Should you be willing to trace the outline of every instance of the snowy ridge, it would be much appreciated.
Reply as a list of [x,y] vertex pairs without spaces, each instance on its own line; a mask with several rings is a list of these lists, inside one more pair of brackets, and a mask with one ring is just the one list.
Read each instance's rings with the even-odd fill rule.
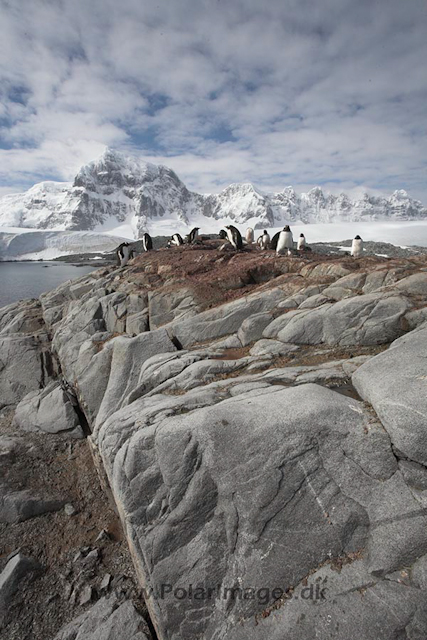
[[54,230],[112,232],[138,238],[146,231],[158,236],[166,226],[179,228],[197,225],[204,229],[204,221],[210,227],[230,223],[250,225],[259,228],[280,226],[286,223],[300,222],[306,224],[340,222],[422,220],[427,219],[427,209],[417,200],[412,199],[404,190],[395,191],[389,198],[366,195],[360,200],[351,200],[346,194],[334,195],[324,193],[319,186],[306,193],[297,194],[291,186],[276,194],[263,194],[250,184],[232,184],[218,194],[202,195],[190,191],[172,170],[165,166],[147,163],[138,158],[130,158],[108,148],[101,157],[81,168],[72,183],[41,182],[22,194],[7,195],[0,198],[0,226],[7,226]]

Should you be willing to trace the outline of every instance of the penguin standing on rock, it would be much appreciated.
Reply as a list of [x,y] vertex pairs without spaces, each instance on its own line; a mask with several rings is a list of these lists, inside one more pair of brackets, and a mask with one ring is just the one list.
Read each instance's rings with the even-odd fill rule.
[[134,257],[135,253],[134,249],[130,245],[129,243],[125,242],[120,245],[116,250],[117,262],[120,267],[123,267],[127,265],[128,261]]
[[267,231],[268,230],[264,230],[263,234],[258,238],[257,243],[263,251],[270,247],[270,236]]
[[228,240],[237,251],[241,251],[243,248],[243,242],[242,237],[238,229],[232,225],[228,225],[230,226],[226,226]]
[[200,228],[196,227],[191,230],[191,232],[186,236],[186,240],[187,244],[195,244],[197,240],[198,236],[198,232]]
[[293,250],[293,236],[291,231],[289,225],[286,225],[280,233],[279,238],[277,245],[276,251],[277,255],[283,255],[287,252],[287,255],[291,255],[291,251]]
[[305,237],[303,233],[301,233],[298,239],[297,246],[297,250],[300,251],[304,250],[306,247],[306,241]]
[[248,245],[251,245],[254,241],[254,232],[253,228],[249,227],[246,231],[245,238]]
[[363,241],[358,234],[352,241],[351,256],[358,258],[362,256],[363,252]]
[[218,235],[221,240],[223,240],[227,239],[227,232],[223,229],[221,229]]
[[184,242],[181,235],[178,233],[174,234],[173,234],[171,238],[168,242],[167,246],[169,247],[174,246],[180,246],[184,244]]
[[142,238],[143,249],[145,252],[149,251],[153,249],[153,245],[151,236],[147,233],[144,233],[143,237]]

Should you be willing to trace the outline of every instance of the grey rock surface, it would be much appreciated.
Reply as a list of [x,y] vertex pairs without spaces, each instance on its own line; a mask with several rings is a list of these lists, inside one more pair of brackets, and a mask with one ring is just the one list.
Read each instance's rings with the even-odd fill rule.
[[22,437],[8,436],[0,436],[0,461],[6,458],[11,457],[18,452],[21,446],[25,446],[25,442]]
[[0,575],[0,623],[6,614],[10,601],[19,588],[21,582],[23,578],[29,575],[34,578],[41,568],[38,562],[34,558],[27,557],[20,553],[18,553],[9,560]]
[[131,336],[134,336],[149,330],[149,320],[148,307],[139,312],[127,315],[126,324],[126,333]]
[[263,355],[283,356],[299,350],[299,346],[290,344],[285,344],[281,341],[269,339],[260,339],[254,344],[250,350],[250,354],[254,356]]
[[[427,622],[423,614],[427,604],[425,593],[418,588],[390,581],[379,581],[371,577],[360,559],[337,570],[328,565],[313,573],[280,603],[278,607],[267,611],[267,615],[245,620],[241,624],[229,629],[223,638],[229,640],[266,640],[305,640],[317,638],[321,640],[332,638],[336,640],[399,640],[406,636],[409,640],[421,640],[427,632]],[[209,640],[218,637],[213,634],[208,636]]]
[[53,365],[49,347],[50,343],[48,334],[43,320],[41,306],[37,301],[22,301],[0,309],[0,407],[17,404],[28,392],[38,389],[48,382],[53,374]]
[[[141,333],[140,329],[148,328],[148,319],[146,315],[148,297],[145,292],[135,293],[128,293],[124,291],[112,291],[99,285],[95,290],[91,289],[82,298],[66,305],[61,314],[61,320],[54,326],[53,349],[58,355],[61,361],[63,371],[68,380],[73,380],[76,373],[76,365],[82,345],[99,333],[108,333],[113,336],[128,333],[132,335]],[[44,307],[44,315],[48,313],[48,308]]]
[[419,295],[425,297],[427,296],[427,272],[422,273],[417,273],[402,279],[398,281],[395,285],[396,289],[398,289],[403,292],[410,295]]
[[120,604],[114,596],[102,598],[94,605],[79,617],[73,620],[59,631],[53,640],[150,640],[150,634],[146,623],[134,607],[131,601],[127,600]]
[[300,304],[298,305],[298,309],[310,309],[318,307],[326,303],[330,303],[332,299],[322,293],[314,295],[305,300]]
[[23,398],[16,408],[14,419],[14,423],[19,427],[25,431],[37,431],[56,434],[60,433],[72,438],[82,438],[84,435],[76,412],[67,396],[58,383],[53,381],[46,387],[38,391],[31,392]]
[[404,478],[406,483],[410,486],[420,491],[427,491],[427,468],[424,466],[414,462],[406,460],[399,460],[398,466]]
[[[333,304],[325,304],[313,310],[296,311],[286,314],[281,321],[286,325],[277,332],[277,338],[285,343],[308,344],[318,344],[325,343],[331,345],[349,346],[356,345],[374,345],[390,342],[404,333],[403,317],[411,306],[406,298],[399,296],[376,294],[367,294],[342,300]],[[264,337],[272,337],[271,325],[264,332]]]
[[203,312],[192,318],[172,322],[165,327],[170,335],[175,337],[184,348],[199,343],[220,338],[237,332],[245,319],[257,313],[267,312],[277,307],[278,303],[286,298],[286,294],[278,287],[264,292],[254,294]]
[[[118,507],[126,523],[127,536],[147,585],[158,591],[164,583],[185,589],[185,585],[261,588],[294,588],[330,558],[361,553],[364,579],[377,586],[378,594],[390,588],[380,580],[386,574],[412,562],[427,552],[427,518],[398,470],[388,434],[357,401],[311,383],[289,389],[265,385],[267,373],[250,385],[240,378],[235,381],[235,396],[224,382],[197,388],[182,396],[153,395],[136,401],[115,414],[94,431],[93,438],[102,456]],[[248,637],[239,634],[240,622],[261,614],[273,601],[202,599],[198,601],[179,600],[171,590],[164,598],[153,598],[148,605],[161,637],[172,640],[191,638],[201,634],[204,638]],[[355,577],[348,599],[330,602],[335,618],[342,615],[341,604],[354,607],[372,617],[372,600],[361,604]],[[418,590],[408,596],[409,623],[420,602]],[[387,619],[389,637],[396,633],[397,624]],[[387,605],[375,615],[385,625]],[[382,596],[391,603],[399,596],[392,594]],[[278,626],[273,637],[284,638]],[[344,638],[344,631],[335,632],[334,638]],[[317,624],[313,618],[307,624]]]
[[23,300],[4,307],[0,309],[0,335],[4,336],[11,334],[29,334],[38,333],[44,326],[40,303],[36,300]]
[[44,498],[40,496],[33,494],[28,490],[12,491],[6,486],[0,484],[0,523],[11,523],[21,522],[48,512],[57,511],[62,508],[64,501],[55,499]]
[[316,279],[324,277],[328,278],[328,277],[335,280],[351,274],[351,270],[342,264],[338,263],[322,263],[317,265],[308,265],[301,270],[301,275],[305,277],[309,280]]
[[424,590],[427,590],[427,555],[424,555],[415,562],[412,568],[412,579],[414,584],[418,587]]
[[237,335],[242,345],[245,346],[261,338],[263,331],[267,325],[271,323],[272,318],[271,314],[265,313],[258,313],[246,318],[239,329]]
[[407,324],[410,331],[419,327],[425,323],[427,323],[427,306],[421,308],[410,311],[405,315],[404,319]]
[[[254,293],[236,299],[237,292],[227,293],[233,300],[201,312],[195,294],[183,278],[175,278],[171,264],[157,264],[157,257],[118,271],[110,269],[66,283],[37,302],[17,303],[0,312],[0,391],[10,405],[18,403],[15,422],[25,429],[82,435],[75,412],[53,378],[55,366],[49,366],[50,334],[59,369],[74,392],[94,433],[88,439],[103,482],[110,487],[142,585],[154,592],[146,600],[160,640],[304,640],[313,638],[337,640],[424,640],[427,636],[427,480],[426,329],[427,271],[419,270],[420,257],[399,261],[318,260],[307,255],[282,261],[280,270]],[[131,603],[102,598],[92,607],[100,582],[78,585],[73,591],[73,603],[88,609],[58,633],[56,640],[143,640],[149,633]],[[13,523],[57,507],[52,499],[1,487],[0,520]],[[86,572],[101,564],[102,555],[88,548],[74,560]],[[0,439],[0,458],[14,462],[22,443]],[[69,527],[79,519],[79,507],[66,503]],[[232,275],[225,289],[248,284],[244,277]],[[202,598],[179,596],[191,586],[204,592]],[[231,590],[227,597],[205,596],[209,589]],[[100,590],[116,589],[116,579],[108,575]],[[391,344],[387,351],[373,357],[371,346]],[[233,597],[233,589],[248,589],[254,597]],[[313,596],[319,586],[326,586],[326,598]],[[262,268],[275,257],[266,255]]]
[[427,466],[427,373],[426,369],[427,347],[427,328],[408,334],[395,343],[386,351],[369,360],[353,374],[352,381],[360,396],[370,402],[390,436],[394,445],[410,459]]
[[153,292],[149,292],[148,301],[149,306],[150,328],[155,329],[170,322],[175,319],[181,319],[193,317],[197,314],[200,308],[198,303],[191,288],[186,287],[167,291],[162,290]]
[[[157,354],[176,352],[176,347],[171,341],[167,333],[163,328],[157,330],[141,334],[133,338],[122,336],[117,337],[109,343],[109,347],[112,351],[110,373],[97,416],[96,421],[101,422],[123,405],[127,397],[136,387],[139,381],[141,369],[145,361]],[[86,394],[91,395],[91,388],[88,384]]]
[[370,293],[379,289],[384,286],[392,285],[397,282],[398,278],[398,270],[394,269],[389,269],[381,268],[371,272],[367,274],[365,283],[363,287],[363,293]]

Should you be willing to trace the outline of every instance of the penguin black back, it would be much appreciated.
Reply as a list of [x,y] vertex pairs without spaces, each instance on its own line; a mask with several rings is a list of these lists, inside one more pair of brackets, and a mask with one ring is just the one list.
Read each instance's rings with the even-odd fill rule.
[[144,233],[143,238],[143,245],[144,251],[149,251],[153,249],[153,245],[151,236],[147,233]]
[[188,235],[187,237],[188,239],[188,244],[194,244],[196,241],[198,237],[198,232],[200,228],[196,227],[194,227]]
[[270,242],[270,248],[274,250],[276,250],[280,234],[280,231],[273,235],[273,236]]
[[235,248],[237,251],[241,251],[243,248],[243,242],[242,237],[238,229],[232,225],[230,225],[225,227],[228,231],[227,235],[230,242]]

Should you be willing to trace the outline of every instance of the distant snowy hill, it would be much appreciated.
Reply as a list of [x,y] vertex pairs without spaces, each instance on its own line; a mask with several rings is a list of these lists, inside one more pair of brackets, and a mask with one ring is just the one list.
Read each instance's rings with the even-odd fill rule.
[[73,232],[69,231],[41,230],[25,230],[21,228],[15,228],[0,227],[0,261],[9,260],[51,260],[60,256],[84,253],[101,253],[113,251],[125,239],[120,237],[87,231]]
[[41,182],[22,194],[12,194],[0,198],[0,226],[76,231],[91,230],[138,238],[147,230],[154,235],[163,233],[171,227],[179,230],[196,225],[209,232],[228,222],[260,228],[275,227],[294,222],[311,223],[420,220],[427,219],[427,209],[417,200],[412,199],[404,190],[396,191],[388,198],[365,195],[361,200],[352,200],[345,194],[338,195],[324,194],[320,186],[298,195],[291,186],[276,194],[263,194],[250,184],[232,184],[219,194],[203,195],[191,192],[171,169],[144,162],[140,159],[127,157],[108,148],[101,157],[80,169],[72,183]]

